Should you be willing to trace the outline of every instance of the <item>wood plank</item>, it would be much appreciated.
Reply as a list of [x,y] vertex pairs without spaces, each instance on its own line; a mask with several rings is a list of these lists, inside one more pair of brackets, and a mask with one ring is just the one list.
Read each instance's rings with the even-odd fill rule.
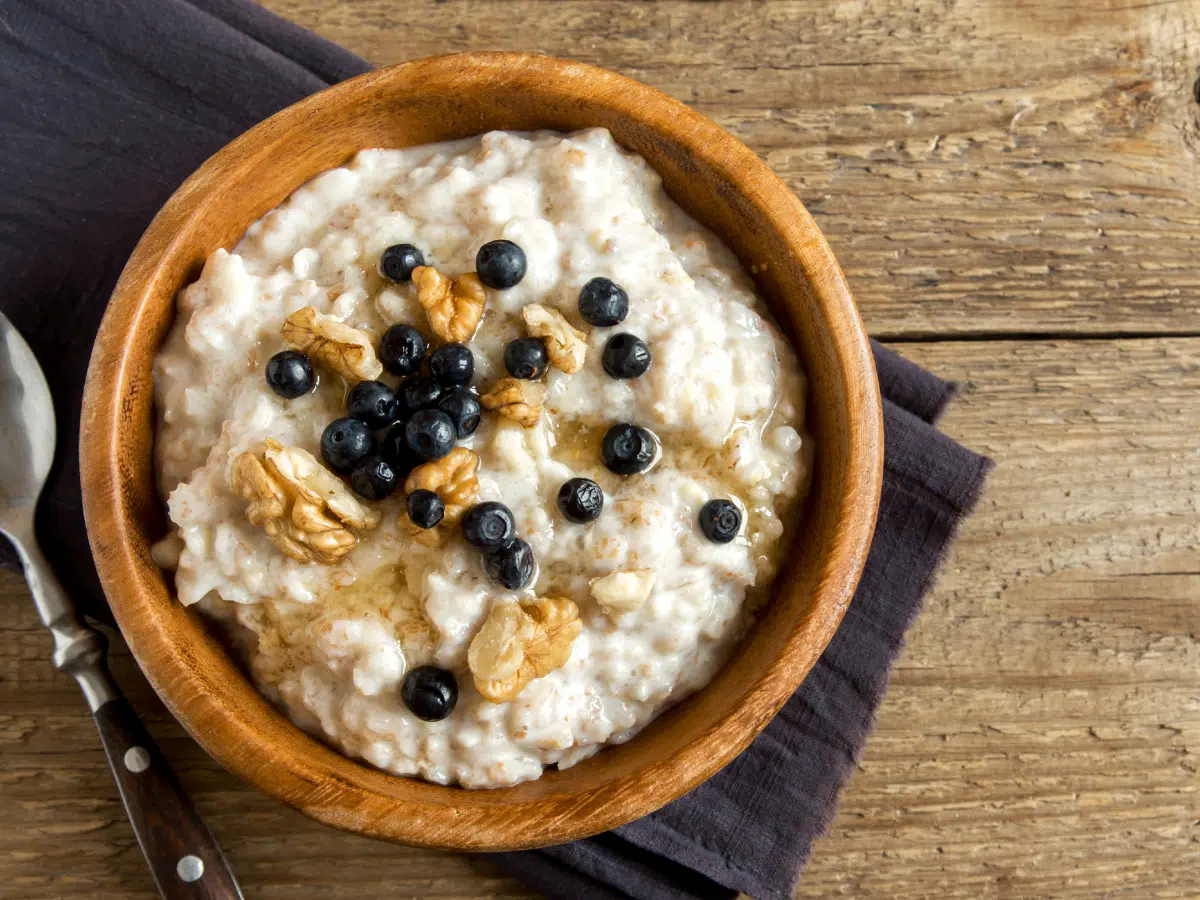
[[[831,834],[818,845],[797,897],[885,898],[938,896],[954,900],[1017,898],[1193,897],[1200,878],[1200,550],[1200,338],[1133,341],[946,342],[903,347],[908,356],[965,386],[944,424],[950,435],[1000,460],[978,514],[971,519],[912,633],[878,724]],[[0,823],[0,897],[51,898],[77,892],[119,900],[154,896],[82,701],[71,682],[50,668],[50,639],[40,628],[16,577],[0,574]],[[249,896],[260,898],[523,898],[533,896],[476,861],[358,839],[309,822],[226,775],[169,720],[125,652],[117,653],[115,669],[227,850]]]
[[622,71],[690,103],[728,128],[763,156],[809,206],[837,252],[873,334],[892,336],[1200,331],[1200,277],[1194,264],[1200,249],[1200,106],[1193,87],[1200,65],[1200,2],[1132,3],[1121,0],[1069,6],[1032,0],[974,2],[877,0],[694,3],[484,0],[469,3],[377,0],[267,0],[266,6],[379,64],[462,50],[519,49],[566,56]]

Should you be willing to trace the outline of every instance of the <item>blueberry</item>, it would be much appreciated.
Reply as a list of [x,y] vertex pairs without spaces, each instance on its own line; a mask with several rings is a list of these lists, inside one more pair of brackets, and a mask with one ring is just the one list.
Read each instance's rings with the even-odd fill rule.
[[397,244],[389,247],[382,254],[380,259],[379,268],[382,275],[389,280],[396,283],[407,282],[411,280],[413,270],[417,267],[425,265],[424,257],[420,250],[411,244]]
[[544,343],[540,338],[526,338],[514,339],[506,345],[504,352],[504,363],[509,374],[518,379],[538,379],[545,373],[549,363],[549,359]]
[[476,258],[476,272],[481,281],[488,287],[500,290],[511,288],[520,282],[525,275],[527,266],[525,252],[516,244],[507,240],[496,240],[483,245],[478,252]]
[[417,371],[422,363],[426,350],[426,343],[422,335],[412,325],[398,324],[390,327],[382,338],[379,349],[379,358],[386,371],[396,375],[407,375]]
[[447,414],[455,425],[457,437],[463,439],[468,437],[475,432],[480,422],[481,416],[481,408],[477,396],[472,392],[464,388],[454,388],[442,396],[438,402],[437,409]]
[[418,412],[411,417],[406,425],[405,433],[408,446],[417,456],[424,460],[435,460],[446,456],[454,446],[456,436],[455,425],[447,414],[435,409],[426,409]]
[[398,393],[400,416],[406,418],[411,416],[420,411],[435,407],[445,391],[442,385],[427,377],[408,378],[401,386]]
[[405,677],[401,691],[402,699],[411,712],[419,718],[426,721],[439,721],[448,717],[454,710],[458,697],[458,686],[454,675],[449,671],[432,666],[421,666],[410,670]]
[[595,520],[601,513],[604,501],[603,492],[597,483],[589,479],[578,477],[569,480],[560,487],[557,496],[557,504],[564,517],[575,523],[586,523]]
[[651,354],[646,344],[640,338],[628,333],[620,333],[609,338],[604,348],[601,360],[603,368],[609,376],[615,379],[629,379],[639,377],[647,371],[651,363]]
[[729,543],[738,535],[742,521],[742,514],[738,507],[727,499],[713,499],[704,504],[699,513],[699,520],[702,531],[708,540],[717,543]]
[[505,547],[487,554],[484,559],[486,571],[493,582],[509,590],[521,590],[532,582],[535,571],[535,562],[532,549],[526,541],[516,538]]
[[374,451],[374,440],[370,428],[360,420],[350,417],[345,417],[330,423],[323,431],[320,444],[321,454],[324,460],[331,468],[340,473],[347,474],[362,460]]
[[377,454],[372,454],[361,461],[353,470],[350,477],[350,483],[355,492],[367,500],[382,500],[394,493],[397,483],[397,473],[386,459]]
[[503,504],[495,501],[486,501],[475,506],[467,512],[462,523],[464,538],[476,548],[486,551],[498,550],[508,545],[515,538],[515,522],[511,510]]
[[379,453],[388,463],[396,474],[398,480],[406,475],[423,461],[408,447],[406,436],[406,422],[401,421],[394,424],[385,432],[380,442]]
[[347,398],[347,411],[351,417],[358,419],[374,429],[384,428],[397,419],[398,411],[398,401],[393,391],[385,384],[379,381],[360,381],[350,389]]
[[588,281],[580,291],[578,301],[581,317],[589,324],[600,327],[610,327],[618,324],[627,317],[629,309],[629,302],[627,292],[608,278],[597,277]]
[[311,391],[316,383],[315,373],[309,360],[304,354],[294,350],[286,350],[275,354],[266,364],[265,373],[267,383],[275,393],[286,399],[295,399]]
[[657,451],[657,443],[653,435],[645,429],[629,423],[621,423],[610,428],[604,436],[602,443],[602,459],[609,471],[622,475],[631,475],[644,471],[652,463]]
[[435,492],[429,490],[419,489],[410,494],[407,500],[407,509],[409,517],[414,524],[425,529],[433,528],[443,519],[445,511],[445,504]]
[[429,372],[433,379],[443,386],[464,386],[470,383],[474,373],[474,359],[470,350],[463,343],[449,343],[433,351],[429,357]]

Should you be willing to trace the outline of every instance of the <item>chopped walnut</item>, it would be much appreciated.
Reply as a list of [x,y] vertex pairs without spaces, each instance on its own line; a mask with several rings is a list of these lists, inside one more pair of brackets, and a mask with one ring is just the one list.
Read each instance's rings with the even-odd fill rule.
[[252,524],[261,525],[277,549],[298,562],[331,565],[356,546],[357,538],[346,526],[370,530],[379,524],[380,514],[361,505],[337,478],[305,451],[295,448],[287,448],[270,439],[262,459],[249,450],[235,458],[231,471],[231,484],[237,495],[249,502],[245,515]]
[[558,310],[533,303],[523,307],[522,314],[530,336],[544,338],[550,362],[566,374],[572,374],[578,371],[584,363],[587,347],[585,334],[572,326]]
[[410,494],[417,490],[431,490],[438,494],[445,506],[444,518],[434,528],[426,529],[416,525],[405,514],[401,513],[401,524],[414,540],[428,547],[441,547],[449,532],[461,519],[478,495],[479,489],[477,475],[480,459],[474,451],[458,446],[443,458],[417,466],[408,476],[404,485],[405,492]]
[[590,588],[592,595],[609,615],[618,614],[640,608],[648,598],[654,587],[656,576],[653,570],[641,569],[614,572],[608,575],[590,580]]
[[350,382],[377,379],[382,372],[382,366],[377,359],[372,340],[367,334],[344,324],[333,317],[319,314],[314,307],[309,306],[296,311],[285,319],[281,332],[285,343],[291,348],[305,353],[317,362]]
[[556,597],[544,597],[522,607],[537,625],[533,636],[527,644],[525,649],[527,660],[532,662],[536,677],[542,677],[565,664],[570,657],[572,644],[582,629],[576,605],[568,599]]
[[516,602],[506,602],[495,606],[470,644],[468,651],[468,665],[474,676],[483,679],[503,679],[518,672],[525,660],[525,648],[534,635],[535,622]]
[[474,335],[482,318],[486,299],[485,288],[475,273],[469,273],[450,278],[431,266],[421,266],[413,269],[412,280],[417,289],[418,300],[426,310],[432,330],[443,342],[468,342]]
[[484,698],[493,703],[502,703],[516,698],[530,681],[546,675],[565,664],[571,655],[572,644],[582,627],[575,604],[565,598],[545,597],[528,604],[504,603],[496,605],[469,647],[468,662],[476,687]]
[[306,451],[296,447],[285,447],[269,439],[264,456],[267,467],[281,478],[311,505],[327,507],[343,523],[364,530],[371,530],[378,526],[381,516],[377,510],[367,508],[348,490],[343,482]]
[[254,525],[260,525],[269,520],[281,517],[286,513],[287,497],[280,485],[269,475],[262,462],[256,455],[250,452],[246,452],[239,455],[234,461],[231,473],[231,484],[238,496],[250,502],[246,510],[247,520]]
[[514,420],[526,428],[534,427],[540,419],[546,387],[539,383],[527,380],[506,377],[497,382],[490,391],[480,396],[480,403],[486,409],[495,411],[501,416]]

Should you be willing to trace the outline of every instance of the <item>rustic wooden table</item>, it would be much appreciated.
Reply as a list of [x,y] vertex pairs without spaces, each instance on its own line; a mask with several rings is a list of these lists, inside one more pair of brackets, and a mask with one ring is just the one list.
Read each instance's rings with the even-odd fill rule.
[[[875,898],[1194,898],[1200,895],[1200,144],[1200,2],[1043,3],[1039,0],[779,2],[430,2],[270,0],[267,6],[380,64],[454,50],[514,48],[568,56],[619,70],[681,98],[730,129],[764,157],[810,207],[840,258],[871,333],[966,389],[945,420],[948,433],[999,462],[979,511],[966,527],[909,640],[877,727],[829,836],[819,844],[795,896]],[[18,578],[0,575],[0,897],[155,897],[78,689],[49,666],[50,646]],[[474,860],[354,838],[310,822],[226,775],[170,721],[126,652],[117,651],[115,669],[226,848],[250,898],[525,898],[529,892]]]

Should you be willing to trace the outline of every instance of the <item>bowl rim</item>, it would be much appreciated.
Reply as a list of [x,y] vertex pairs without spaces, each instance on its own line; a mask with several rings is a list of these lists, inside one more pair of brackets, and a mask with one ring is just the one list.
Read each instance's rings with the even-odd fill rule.
[[[115,287],[98,334],[86,377],[79,449],[84,513],[97,571],[121,631],[140,667],[168,709],[217,762],[262,790],[318,820],[349,831],[417,846],[464,850],[512,850],[572,840],[625,824],[674,800],[720,770],[751,742],[801,683],[834,634],[856,588],[872,539],[882,481],[882,407],[868,338],[844,277],[828,244],[802,203],[756,154],[709,119],[666,94],[617,73],[573,61],[526,53],[488,52],[427,57],[375,70],[339,83],[295,103],[243,133],[213,155],[172,194],[142,236]],[[287,778],[270,777],[251,760],[273,752],[270,739],[243,727],[237,736],[246,743],[236,747],[211,739],[215,722],[228,712],[203,695],[205,685],[160,629],[140,627],[154,600],[138,589],[137,569],[146,559],[135,550],[130,524],[139,513],[124,499],[120,400],[132,391],[152,389],[131,370],[127,345],[139,323],[144,298],[152,293],[161,274],[158,265],[193,206],[215,190],[222,172],[255,147],[300,125],[316,108],[369,94],[392,79],[467,65],[479,77],[496,79],[515,69],[532,70],[567,93],[580,77],[615,88],[605,100],[620,113],[656,129],[669,117],[672,129],[691,131],[688,148],[740,190],[751,176],[760,184],[751,199],[793,250],[818,302],[842,325],[832,333],[837,374],[846,385],[850,437],[843,495],[849,497],[822,570],[842,572],[841,579],[822,579],[813,590],[813,614],[794,626],[779,656],[701,738],[635,772],[581,792],[533,797],[501,806],[487,797],[507,789],[473,790],[417,783],[456,795],[435,800],[413,800],[380,792],[381,779],[399,779],[322,747],[367,773],[353,779],[330,773],[330,762],[319,753],[275,755]],[[200,691],[186,706],[174,700],[176,690]]]

